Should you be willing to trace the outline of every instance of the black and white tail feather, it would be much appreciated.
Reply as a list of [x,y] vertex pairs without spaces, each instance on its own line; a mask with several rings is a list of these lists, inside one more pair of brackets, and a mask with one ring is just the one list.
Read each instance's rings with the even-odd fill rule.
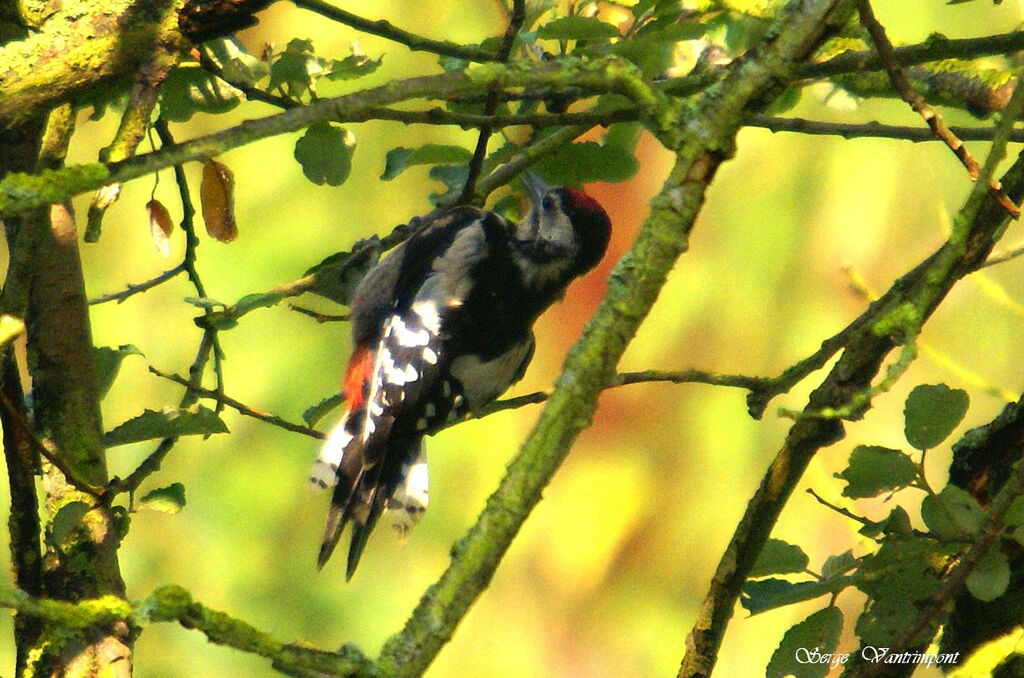
[[309,475],[313,489],[334,488],[318,562],[321,568],[330,558],[347,524],[353,524],[346,573],[351,579],[373,528],[382,518],[403,537],[427,509],[428,483],[424,437],[484,406],[521,378],[534,351],[532,325],[541,312],[562,296],[569,282],[594,267],[606,249],[611,225],[603,209],[584,193],[566,188],[549,189],[534,174],[524,178],[533,207],[519,224],[512,224],[494,213],[470,207],[458,207],[429,222],[419,224],[413,235],[370,271],[355,292],[351,308],[354,347],[343,387],[347,408],[326,441]]

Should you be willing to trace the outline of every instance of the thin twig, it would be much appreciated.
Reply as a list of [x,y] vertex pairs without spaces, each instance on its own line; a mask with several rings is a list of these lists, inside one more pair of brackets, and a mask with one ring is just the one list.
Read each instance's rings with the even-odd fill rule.
[[67,464],[51,441],[42,439],[36,436],[24,415],[10,400],[4,392],[0,389],[0,404],[8,415],[7,421],[13,422],[23,437],[36,452],[48,461],[62,473],[70,485],[83,492],[98,499],[103,497],[106,489],[95,487],[83,478],[71,467]]
[[[748,116],[746,122],[747,126],[767,129],[773,132],[788,132],[812,135],[827,135],[840,136],[847,139],[858,138],[883,138],[909,141],[913,143],[939,141],[931,130],[918,127],[890,125],[874,121],[865,123],[839,123],[809,120],[800,118],[779,117],[760,114]],[[995,133],[994,127],[950,127],[949,130],[962,141],[991,141]],[[1014,142],[1024,142],[1024,130],[1011,130],[1010,140]]]
[[320,0],[292,0],[296,6],[316,13],[324,17],[370,34],[385,38],[404,45],[411,50],[431,52],[435,54],[478,62],[489,62],[497,60],[496,53],[475,47],[459,45],[448,41],[439,41],[424,37],[396,27],[386,20],[370,20],[330,5]]
[[[884,28],[878,21],[874,14],[869,0],[861,0],[858,5],[861,23],[868,32],[895,90],[924,120],[935,135],[946,143],[967,170],[972,181],[977,180],[981,170],[980,166],[966,148],[963,143],[945,124],[940,114],[931,107],[920,94],[915,91],[896,59],[895,51],[887,36]],[[991,178],[988,183],[991,193],[1003,208],[1015,219],[1020,216],[1020,210],[1006,195],[998,180]]]
[[[754,391],[760,390],[773,381],[769,378],[740,375],[728,375],[693,369],[671,371],[650,370],[618,373],[612,377],[605,389],[609,389],[633,384],[663,382],[676,384],[695,383],[742,388]],[[526,405],[544,403],[551,393],[539,391],[497,401],[483,408],[474,418],[480,418],[501,411],[519,408]]]
[[120,303],[133,296],[142,293],[167,281],[186,271],[183,264],[179,264],[148,280],[140,283],[129,283],[126,288],[118,292],[102,295],[88,301],[90,305],[96,305],[113,301]]
[[241,92],[249,101],[257,101],[278,107],[285,110],[303,105],[302,103],[293,99],[268,92],[237,79],[230,78],[219,65],[214,62],[204,50],[199,49],[200,56],[199,63],[207,71],[211,73]]
[[340,322],[348,321],[350,317],[348,314],[327,314],[295,304],[289,302],[288,307],[292,310],[312,318],[319,323]]
[[[183,213],[181,227],[186,236],[186,248],[181,264],[194,288],[198,297],[205,298],[207,293],[196,265],[197,259],[197,249],[200,243],[195,227],[195,210],[183,165],[178,163],[173,169]],[[222,393],[224,388],[223,362],[224,356],[216,327],[208,324],[207,328],[212,349],[213,366],[217,391]],[[167,122],[164,118],[158,118],[154,126],[163,145],[171,145],[175,143]],[[208,319],[215,311],[207,307],[203,312]]]
[[[493,124],[487,124],[480,127],[476,146],[472,157],[468,165],[467,179],[457,200],[458,204],[471,204],[475,191],[476,183],[481,175],[489,141],[494,129]],[[500,46],[497,52],[497,60],[502,63],[508,63],[517,35],[525,20],[525,0],[513,0],[513,7],[509,21]],[[497,108],[499,101],[498,95],[500,90],[493,86],[487,96],[483,109],[484,116],[492,116]]]
[[[206,291],[196,266],[199,241],[194,225],[195,209],[191,199],[186,177],[182,165],[173,166],[183,213],[181,226],[186,238],[185,252],[180,267],[186,273],[198,296],[205,297]],[[176,436],[162,439],[154,451],[148,455],[124,481],[116,479],[110,483],[109,491],[114,495],[128,491],[130,504],[134,499],[134,494],[143,481],[160,468],[163,460],[176,444]],[[195,358],[189,368],[189,383],[199,383],[212,355],[217,384],[217,392],[223,392],[222,353],[217,330],[206,326]],[[167,145],[175,143],[166,121],[160,117],[154,125],[162,144]],[[180,401],[180,407],[189,407],[199,399],[196,393],[187,388]],[[206,309],[206,317],[212,312]]]
[[251,417],[289,431],[320,439],[326,438],[323,433],[314,429],[288,421],[278,416],[257,410],[223,393],[206,388],[185,378],[175,374],[166,373],[149,365],[149,371],[155,375],[186,387],[190,391],[200,397],[210,399],[230,407],[243,415]]
[[[177,437],[168,437],[160,441],[155,450],[151,453],[124,479],[113,479],[108,489],[108,493],[111,497],[127,491],[132,499],[135,492],[144,480],[160,469],[163,460],[175,445],[177,441]],[[206,364],[209,359],[212,346],[211,332],[207,330],[203,334],[197,354],[189,369],[189,383],[196,383],[200,380]],[[198,398],[191,389],[187,389],[180,402],[180,407],[188,407],[194,404]]]
[[866,518],[853,513],[847,509],[834,504],[826,500],[817,493],[811,488],[805,490],[817,501],[822,505],[845,517],[855,521],[866,526],[871,526],[876,523]]
[[994,255],[985,261],[979,268],[979,269],[1007,262],[1024,255],[1024,244],[1019,244],[1003,252]]

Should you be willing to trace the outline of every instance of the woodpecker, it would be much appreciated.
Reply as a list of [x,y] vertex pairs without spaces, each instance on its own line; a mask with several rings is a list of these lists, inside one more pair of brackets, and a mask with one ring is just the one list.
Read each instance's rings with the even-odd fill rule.
[[420,225],[411,236],[368,272],[355,291],[350,309],[353,349],[343,384],[345,410],[326,440],[312,468],[310,482],[314,488],[334,488],[318,561],[320,569],[328,561],[347,523],[353,524],[345,579],[351,579],[370,534],[383,513],[394,529],[404,536],[428,507],[428,486],[424,438],[486,406],[522,377],[535,349],[532,327],[538,316],[563,295],[570,282],[595,267],[607,249],[611,226],[607,213],[592,197],[570,187],[551,188],[529,171],[521,177],[532,205],[517,225],[495,213],[468,206],[456,207]]

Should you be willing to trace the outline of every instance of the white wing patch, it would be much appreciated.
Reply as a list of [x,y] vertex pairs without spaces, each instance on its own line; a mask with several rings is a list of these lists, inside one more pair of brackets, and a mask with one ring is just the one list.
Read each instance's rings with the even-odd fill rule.
[[[427,346],[430,339],[430,332],[426,329],[414,330],[409,328],[399,316],[394,316],[385,336],[393,335],[399,345],[408,348]],[[425,321],[425,325],[429,326]]]
[[416,524],[427,508],[428,502],[428,472],[425,448],[421,440],[419,452],[415,459],[403,467],[402,472],[405,481],[395,491],[388,504],[387,516],[389,522],[400,538],[405,538],[412,527]]
[[[440,334],[441,330],[441,320],[437,304],[434,300],[429,299],[427,300],[417,301],[412,304],[411,308],[419,317],[426,328],[436,336]],[[426,345],[426,341],[424,343],[419,345]]]
[[311,491],[318,491],[336,485],[337,481],[337,472],[347,447],[353,437],[346,429],[348,418],[347,411],[331,431],[320,451],[310,471],[309,482]]

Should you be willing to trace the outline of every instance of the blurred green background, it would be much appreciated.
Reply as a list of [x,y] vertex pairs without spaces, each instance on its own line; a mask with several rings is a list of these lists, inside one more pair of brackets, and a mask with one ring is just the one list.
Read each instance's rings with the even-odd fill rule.
[[[814,377],[774,403],[761,423],[747,417],[743,391],[699,385],[636,385],[610,391],[484,594],[430,670],[430,676],[554,677],[674,676],[694,615],[733,527],[789,427],[774,407],[802,408]],[[940,144],[811,137],[749,129],[740,134],[738,156],[721,168],[686,254],[620,367],[625,370],[694,368],[771,376],[808,354],[862,311],[866,301],[848,286],[847,266],[878,292],[938,246],[970,184],[956,159]],[[371,654],[402,625],[423,591],[446,567],[449,545],[469,527],[539,413],[533,406],[461,425],[429,440],[432,508],[404,545],[382,530],[373,537],[353,582],[345,584],[341,558],[318,573],[314,564],[328,497],[307,495],[306,478],[316,443],[226,410],[231,435],[182,440],[147,487],[184,482],[189,504],[180,514],[136,513],[120,555],[130,597],[144,597],[160,584],[179,583],[207,605],[227,611],[282,639],[333,649],[352,641]],[[358,140],[351,179],[338,188],[312,186],[291,157],[296,134],[261,141],[220,157],[235,172],[239,238],[228,246],[203,237],[198,264],[211,297],[227,302],[293,279],[324,257],[429,210],[426,194],[437,188],[418,167],[387,183],[379,180],[387,149],[430,142],[473,144],[472,133],[392,123],[350,125]],[[1024,262],[1014,261],[969,278],[952,293],[925,330],[923,356],[892,392],[878,398],[865,421],[850,426],[848,438],[817,456],[774,535],[804,546],[815,569],[830,554],[868,549],[853,524],[816,504],[803,487],[845,505],[835,474],[857,442],[902,446],[902,401],[913,384],[943,381],[972,393],[965,428],[989,421],[1006,401],[990,393],[993,386],[1014,395],[1023,388],[1019,341],[1024,325]],[[305,408],[336,390],[348,353],[348,326],[318,323],[283,306],[254,312],[223,336],[227,394],[255,407],[297,421]],[[135,344],[146,356],[128,358],[103,407],[106,426],[178,401],[181,388],[147,374],[146,365],[184,373],[199,341],[188,283],[180,278],[149,293],[93,309],[96,345]],[[642,171],[628,184],[588,186],[612,216],[616,234],[607,259],[540,321],[537,357],[514,395],[548,388],[603,291],[608,271],[629,245],[671,163],[668,155],[646,136],[640,146]],[[185,243],[176,231],[170,261],[160,258],[150,241],[145,208],[153,179],[133,180],[108,214],[101,243],[82,246],[91,297],[149,278],[177,261]],[[343,57],[354,38],[372,58],[384,53],[384,67],[358,85],[339,83],[327,94],[436,70],[436,59],[320,19],[287,3],[276,3],[241,38],[255,54],[269,41],[281,48],[293,37],[311,38],[320,55]],[[202,635],[170,624],[147,628],[136,645],[138,676],[275,675],[265,660],[209,644]],[[961,38],[1013,29],[1022,17],[1017,3],[948,5],[941,0],[876,0],[876,11],[896,43],[921,41],[933,30]],[[470,43],[501,31],[501,15],[494,3],[438,2],[345,2],[341,6],[440,38]],[[822,606],[818,601],[749,618],[739,609],[724,644],[716,676],[759,676],[786,627]],[[824,105],[821,88],[810,88],[792,114],[815,119],[922,124],[899,102],[866,102],[854,111]],[[89,162],[109,140],[118,120],[110,114],[97,123],[82,118],[69,161]],[[252,103],[224,117],[198,116],[171,129],[183,140],[274,110]],[[111,450],[111,473],[124,476],[153,448],[143,444]],[[180,218],[172,174],[164,171],[155,194]],[[949,452],[930,454],[932,484],[943,485]],[[840,597],[850,627],[861,599],[850,590]],[[855,510],[879,518],[891,508],[880,502],[857,502]],[[0,674],[14,666],[11,643],[3,642]],[[341,312],[320,299],[300,300],[325,312]],[[951,112],[952,124],[980,124],[967,115]],[[1024,233],[1014,224],[1004,242],[1016,243]],[[199,166],[188,170],[197,192]],[[841,648],[856,644],[847,630]],[[75,203],[84,218],[87,197]],[[983,158],[985,144],[970,145]]]

